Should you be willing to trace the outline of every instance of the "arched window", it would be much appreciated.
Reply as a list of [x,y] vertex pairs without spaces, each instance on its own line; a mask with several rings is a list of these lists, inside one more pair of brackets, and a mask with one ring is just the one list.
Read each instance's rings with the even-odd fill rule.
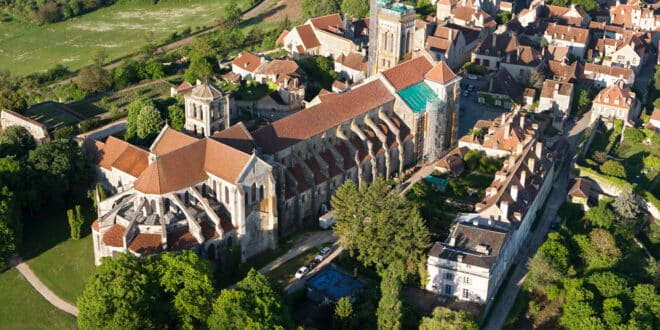
[[258,199],[257,194],[256,185],[254,182],[251,187],[251,194],[252,202],[256,202]]
[[156,212],[156,202],[155,200],[151,200],[150,204],[151,212],[152,214]]
[[262,184],[259,189],[259,199],[262,200],[264,199],[264,187]]
[[248,206],[249,204],[249,196],[247,192],[245,192],[244,197],[245,206]]
[[230,202],[229,197],[229,192],[228,187],[225,187],[225,193],[224,191],[225,197],[225,204],[229,205]]

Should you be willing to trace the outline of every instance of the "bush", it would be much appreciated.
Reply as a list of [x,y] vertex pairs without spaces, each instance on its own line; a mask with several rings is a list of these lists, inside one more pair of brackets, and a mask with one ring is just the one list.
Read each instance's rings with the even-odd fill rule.
[[73,135],[75,131],[74,127],[70,126],[65,126],[54,130],[53,135],[54,139],[63,139],[67,140]]
[[602,165],[600,167],[601,172],[607,175],[608,175],[621,178],[625,178],[626,176],[626,172],[625,168],[620,162],[613,160],[609,160]]
[[483,173],[493,174],[499,170],[500,170],[502,166],[502,162],[500,159],[493,157],[482,157],[480,160],[479,167],[479,171]]
[[625,129],[624,134],[624,140],[630,142],[634,143],[638,143],[644,140],[646,137],[644,133],[641,129],[630,127]]
[[660,169],[660,158],[652,155],[649,155],[643,159],[644,167],[657,170]]
[[478,150],[470,150],[464,155],[463,159],[467,167],[471,170],[475,170],[478,166],[482,156],[480,151]]
[[84,133],[95,129],[105,124],[105,121],[104,121],[99,118],[94,118],[92,119],[84,120],[79,123],[79,127],[82,133],[83,132]]

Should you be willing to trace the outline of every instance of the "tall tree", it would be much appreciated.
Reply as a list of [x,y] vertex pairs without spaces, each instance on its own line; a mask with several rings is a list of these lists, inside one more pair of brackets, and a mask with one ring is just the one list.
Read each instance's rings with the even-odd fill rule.
[[0,110],[5,109],[13,111],[20,113],[24,113],[27,109],[28,106],[27,101],[23,93],[9,89],[10,88],[0,87]]
[[338,301],[335,307],[334,314],[333,329],[352,329],[353,313],[353,305],[347,297],[341,297]]
[[77,86],[83,90],[92,93],[97,93],[105,91],[109,89],[112,85],[112,80],[109,74],[105,69],[98,65],[91,65],[81,69],[76,80]]
[[149,329],[164,328],[162,304],[163,299],[161,290],[151,274],[144,267],[143,261],[130,254],[120,254],[115,258],[105,258],[96,273],[86,285],[82,295],[77,298],[77,306],[79,310],[78,325],[79,329]]
[[0,268],[3,268],[7,263],[10,257],[15,253],[16,247],[16,233],[11,227],[16,221],[15,217],[17,217],[16,211],[13,204],[13,196],[7,187],[3,187],[0,191],[0,217]]
[[0,132],[0,157],[4,157],[8,155],[14,155],[18,158],[25,158],[30,150],[36,148],[36,143],[33,137],[25,127],[14,125],[6,128],[4,131]]
[[67,216],[70,228],[70,235],[73,240],[77,240],[80,239],[81,226],[84,222],[84,219],[81,213],[81,209],[80,205],[75,205],[75,213],[73,209],[67,210]]
[[391,330],[401,329],[401,323],[403,315],[402,303],[400,299],[400,295],[405,275],[405,270],[402,262],[398,261],[392,263],[386,268],[381,277],[381,298],[379,302],[377,311],[378,325],[378,330]]
[[176,104],[171,104],[167,109],[167,116],[169,123],[170,127],[178,131],[182,131],[185,123],[185,116],[184,109],[180,106]]
[[581,251],[581,256],[585,262],[588,270],[605,269],[616,265],[621,258],[621,251],[617,248],[615,238],[606,230],[598,228],[591,230],[588,240],[584,235],[576,235],[574,238]]
[[235,0],[231,0],[225,7],[223,11],[223,17],[222,21],[224,29],[231,30],[237,28],[241,21],[242,13]]
[[363,18],[369,16],[369,2],[364,0],[343,0],[341,3],[341,12],[348,15],[353,18]]
[[639,212],[639,205],[636,196],[628,189],[624,189],[620,195],[616,198],[613,204],[614,208],[620,216],[626,219],[634,219]]
[[138,114],[137,119],[137,137],[148,144],[156,137],[162,128],[164,124],[159,111],[155,107],[150,105],[142,108]]
[[433,311],[432,317],[423,317],[421,321],[419,329],[422,330],[434,330],[438,329],[453,330],[477,330],[478,327],[475,321],[471,319],[470,315],[464,311],[454,311],[445,307],[436,307]]
[[207,324],[210,329],[244,329],[248,328],[255,329],[284,329],[288,324],[288,311],[280,296],[279,292],[267,277],[252,268],[245,278],[237,283],[238,289],[234,290],[223,290],[213,306],[213,310],[208,320]]
[[334,228],[336,235],[340,237],[343,246],[360,261],[366,266],[374,266],[378,271],[395,261],[403,259],[409,271],[413,272],[417,264],[423,257],[425,251],[430,245],[430,233],[417,209],[397,193],[390,192],[390,188],[382,178],[377,178],[371,185],[358,189],[354,182],[348,181],[343,184],[332,198],[332,205],[337,213],[337,222]]
[[613,225],[617,218],[616,214],[609,208],[609,203],[600,200],[599,205],[588,210],[585,214],[585,219],[589,221],[592,225],[603,228],[608,229]]
[[166,253],[162,254],[157,266],[157,273],[159,274],[160,284],[167,296],[168,300],[173,301],[173,307],[179,321],[179,327],[186,329],[193,329],[198,328],[205,324],[207,318],[211,310],[212,301],[215,295],[215,291],[212,284],[212,274],[210,266],[208,262],[200,258],[196,253],[187,250],[177,254]]

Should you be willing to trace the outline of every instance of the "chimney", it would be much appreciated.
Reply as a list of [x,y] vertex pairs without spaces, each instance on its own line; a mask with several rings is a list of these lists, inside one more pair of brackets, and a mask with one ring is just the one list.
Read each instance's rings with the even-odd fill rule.
[[516,147],[516,153],[517,155],[521,155],[523,151],[524,143],[518,143]]
[[543,143],[539,141],[537,143],[536,141],[535,150],[536,156],[540,161],[542,158],[541,159],[543,148]]
[[503,125],[505,124],[506,118],[505,114],[502,114],[501,119],[501,123],[499,124]]
[[463,255],[459,255],[461,254],[457,255],[457,262],[462,263],[463,261]]
[[201,85],[201,80],[197,79],[196,82],[196,84],[197,86]]
[[449,28],[448,29],[448,37],[449,41],[452,41],[453,39],[453,29]]
[[517,184],[515,184],[510,187],[510,194],[514,202],[516,202],[517,201],[519,189]]
[[497,34],[493,34],[492,37],[492,47],[496,47],[496,44]]
[[526,184],[526,172],[523,168],[523,170],[521,170],[519,177],[519,182],[521,187],[524,188]]
[[554,82],[554,93],[557,94],[558,94],[560,85],[558,82]]
[[449,240],[448,246],[449,245],[451,247],[455,246],[456,242],[456,236],[454,235],[452,235]]
[[508,121],[504,127],[504,139],[509,139],[510,137],[510,124]]
[[509,207],[508,201],[502,200],[501,202],[500,200],[500,205],[499,207],[502,214],[502,219],[508,219],[508,215]]
[[518,47],[517,50],[517,58],[515,59],[519,60],[520,58],[521,49]]

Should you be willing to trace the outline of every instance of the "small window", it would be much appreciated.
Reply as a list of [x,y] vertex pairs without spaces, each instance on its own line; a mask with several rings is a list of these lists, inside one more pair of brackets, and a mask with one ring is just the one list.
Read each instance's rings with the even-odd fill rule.
[[454,274],[452,273],[446,272],[444,278],[447,280],[453,280],[454,278]]
[[264,187],[262,184],[259,189],[259,199],[262,200],[264,199]]
[[469,295],[469,290],[467,289],[463,289],[462,293],[462,297],[465,299],[468,299]]
[[452,286],[450,285],[445,285],[444,287],[444,291],[445,295],[452,295]]
[[230,202],[229,197],[229,192],[228,187],[225,187],[225,204],[229,205]]
[[463,279],[464,284],[469,284],[467,285],[471,284],[471,278],[469,276],[465,276]]

